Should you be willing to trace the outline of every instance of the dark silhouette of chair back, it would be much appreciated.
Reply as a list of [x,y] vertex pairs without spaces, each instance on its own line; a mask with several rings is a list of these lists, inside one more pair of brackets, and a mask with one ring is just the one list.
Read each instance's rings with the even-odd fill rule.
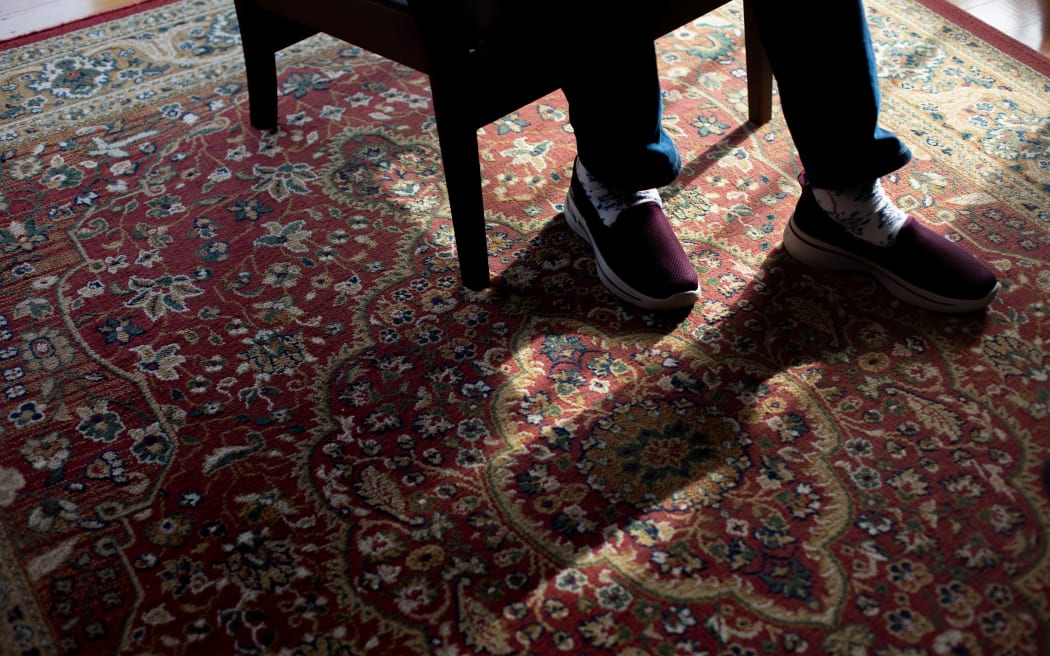
[[[482,0],[235,0],[240,26],[246,70],[251,125],[260,129],[274,129],[278,125],[276,52],[314,34],[325,33],[429,75],[434,111],[462,281],[467,288],[478,290],[490,285],[477,130],[558,89],[555,65],[512,65],[516,61],[528,63],[539,56],[533,48],[515,47],[514,39],[501,39],[502,33],[486,40],[485,35],[500,19],[486,10],[500,4]],[[761,125],[770,119],[772,76],[749,9],[750,0],[744,0],[750,122]],[[731,0],[649,0],[652,38],[662,36]],[[515,71],[510,79],[506,70]]]

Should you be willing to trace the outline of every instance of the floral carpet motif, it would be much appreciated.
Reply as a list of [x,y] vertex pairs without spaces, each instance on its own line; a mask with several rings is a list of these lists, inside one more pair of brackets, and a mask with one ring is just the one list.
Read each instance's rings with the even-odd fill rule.
[[279,53],[281,130],[264,134],[250,127],[235,11],[228,0],[185,0],[0,51],[0,510],[0,652],[7,654],[709,654],[1043,654],[1050,643],[1050,507],[1039,477],[1050,448],[1050,202],[1050,79],[907,0],[872,0],[868,8],[884,91],[884,123],[911,143],[917,160],[885,182],[900,205],[998,270],[1004,289],[985,314],[947,318],[900,305],[864,275],[813,273],[782,253],[780,237],[799,194],[797,158],[781,116],[758,128],[747,124],[740,10],[732,4],[658,41],[668,128],[680,146],[686,168],[663,200],[703,283],[703,299],[678,315],[639,312],[611,298],[597,279],[592,256],[560,214],[575,151],[564,98],[556,93],[486,127],[480,135],[493,288],[470,293],[460,283],[426,77],[334,39],[317,36]]

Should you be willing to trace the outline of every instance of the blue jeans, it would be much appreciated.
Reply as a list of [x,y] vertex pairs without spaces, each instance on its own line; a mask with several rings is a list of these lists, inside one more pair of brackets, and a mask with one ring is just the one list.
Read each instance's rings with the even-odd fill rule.
[[[878,126],[880,99],[875,61],[862,0],[809,0],[804,13],[798,4],[781,0],[751,0],[761,35],[777,83],[782,111],[810,183],[821,188],[842,188],[872,180],[903,167],[912,157],[906,145],[895,135]],[[572,66],[562,87],[567,98],[579,156],[592,174],[607,184],[633,190],[664,186],[676,179],[682,164],[674,143],[661,127],[662,107],[654,43],[633,26],[637,17],[615,15],[608,10],[602,24],[580,36],[576,67]]]

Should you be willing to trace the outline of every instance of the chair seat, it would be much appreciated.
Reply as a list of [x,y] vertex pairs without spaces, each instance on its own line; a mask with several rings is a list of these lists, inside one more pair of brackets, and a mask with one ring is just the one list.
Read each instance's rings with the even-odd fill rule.
[[[251,0],[252,9],[266,11],[265,24],[293,26],[299,28],[268,35],[269,39],[279,39],[282,48],[302,40],[302,34],[325,33],[422,72],[430,72],[430,60],[418,35],[418,26],[407,0],[355,0],[351,2],[333,2],[329,0]],[[242,24],[246,18],[240,17]]]

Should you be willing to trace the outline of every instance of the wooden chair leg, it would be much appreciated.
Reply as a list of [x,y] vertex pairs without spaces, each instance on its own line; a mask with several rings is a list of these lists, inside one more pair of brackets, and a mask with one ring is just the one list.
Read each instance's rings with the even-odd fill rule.
[[235,3],[240,29],[249,97],[250,124],[259,129],[268,130],[278,127],[277,101],[277,84],[275,54],[278,48],[273,41],[272,36],[274,29],[267,15],[250,0],[236,0]]
[[744,0],[744,29],[748,91],[749,121],[756,125],[766,124],[772,117],[772,72],[754,15],[751,0]]
[[258,7],[253,0],[234,0],[240,26],[249,97],[250,122],[256,128],[266,130],[276,128],[278,124],[277,74],[275,56],[278,51],[313,35],[319,31],[295,21],[275,15]]
[[[449,200],[461,277],[465,287],[477,291],[487,288],[490,284],[490,278],[483,197],[481,186],[481,174],[476,125],[459,117],[465,113],[453,103],[454,94],[443,95],[440,85],[432,75],[431,86],[433,91],[435,116],[446,184]],[[447,105],[443,100],[450,101]]]

